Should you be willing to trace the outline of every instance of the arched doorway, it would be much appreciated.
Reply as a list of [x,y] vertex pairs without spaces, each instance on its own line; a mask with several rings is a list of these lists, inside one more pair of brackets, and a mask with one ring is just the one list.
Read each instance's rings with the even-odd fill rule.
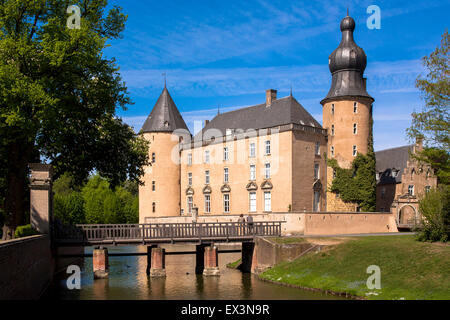
[[398,218],[398,224],[401,225],[414,224],[417,217],[416,212],[416,208],[411,205],[404,205],[399,209],[397,220]]

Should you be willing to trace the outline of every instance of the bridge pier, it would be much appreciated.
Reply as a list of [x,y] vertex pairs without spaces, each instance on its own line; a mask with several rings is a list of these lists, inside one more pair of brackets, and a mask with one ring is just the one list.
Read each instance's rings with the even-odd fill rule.
[[205,265],[205,249],[206,245],[202,244],[198,245],[196,245],[196,260],[195,273],[198,275],[204,274],[203,273]]
[[93,250],[93,265],[94,279],[103,279],[108,278],[109,273],[108,252],[107,248],[100,247]]
[[251,242],[243,242],[242,245],[242,253],[240,270],[245,273],[250,273],[251,271],[252,266],[255,243]]
[[149,275],[150,275],[151,268],[152,254],[152,249],[158,247],[155,245],[150,245],[148,246],[147,247],[147,263],[146,274]]
[[211,245],[213,246],[209,246],[205,247],[204,254],[204,268],[203,275],[206,276],[219,276],[220,272],[218,266],[218,251],[217,246]]
[[159,248],[160,247],[155,247],[151,249],[152,256],[151,254],[151,262],[150,277],[164,277],[166,276],[165,263],[165,249]]

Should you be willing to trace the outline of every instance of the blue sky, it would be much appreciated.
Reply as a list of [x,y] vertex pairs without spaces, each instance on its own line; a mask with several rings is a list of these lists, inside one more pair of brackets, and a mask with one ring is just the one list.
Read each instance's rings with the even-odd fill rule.
[[[108,57],[115,57],[134,103],[125,111],[120,111],[119,115],[138,132],[162,90],[164,82],[162,73],[166,72],[168,89],[190,129],[194,130],[194,122],[213,118],[219,107],[222,112],[265,102],[265,89],[277,89],[279,97],[288,96],[291,84],[294,96],[320,123],[322,110],[320,102],[327,94],[332,81],[328,68],[328,56],[338,46],[341,36],[339,24],[349,6],[350,15],[356,20],[355,41],[369,56],[366,72],[368,92],[374,97],[374,145],[377,150],[409,144],[404,131],[410,126],[411,112],[421,109],[423,104],[419,92],[414,86],[417,76],[425,73],[420,59],[434,50],[440,43],[441,36],[449,25],[450,0],[430,1],[313,1],[263,0],[247,1],[185,0],[145,1],[131,0],[123,1],[113,0],[109,4],[121,6],[129,18],[122,39],[111,41],[111,46],[105,52]],[[381,8],[381,29],[368,30],[366,21],[370,14],[366,13],[367,7],[374,4]]]

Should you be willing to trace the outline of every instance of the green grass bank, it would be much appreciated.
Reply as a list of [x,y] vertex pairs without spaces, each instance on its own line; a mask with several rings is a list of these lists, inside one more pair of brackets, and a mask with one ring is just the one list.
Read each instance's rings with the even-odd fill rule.
[[[414,236],[408,235],[404,236],[375,236],[339,238],[336,244],[330,246],[320,252],[311,252],[292,262],[284,262],[261,274],[260,278],[272,281],[303,287],[347,293],[351,295],[373,299],[450,299],[450,245],[439,243],[427,243],[415,241]],[[367,267],[372,265],[380,266],[381,273],[381,289],[368,289],[366,284],[368,278],[371,274],[366,273]],[[308,239],[308,241],[317,241],[321,239]],[[331,237],[325,241],[333,241]]]

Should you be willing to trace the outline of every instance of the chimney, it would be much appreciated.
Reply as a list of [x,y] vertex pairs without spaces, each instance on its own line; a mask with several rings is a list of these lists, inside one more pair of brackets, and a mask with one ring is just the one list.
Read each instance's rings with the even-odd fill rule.
[[422,136],[418,136],[416,139],[416,142],[414,148],[414,153],[417,153],[423,151],[423,138]]
[[266,89],[266,106],[270,106],[274,100],[275,101],[277,98],[277,90],[272,89],[268,89],[267,91]]
[[204,123],[204,127],[205,127],[209,124],[209,120],[205,120]]

